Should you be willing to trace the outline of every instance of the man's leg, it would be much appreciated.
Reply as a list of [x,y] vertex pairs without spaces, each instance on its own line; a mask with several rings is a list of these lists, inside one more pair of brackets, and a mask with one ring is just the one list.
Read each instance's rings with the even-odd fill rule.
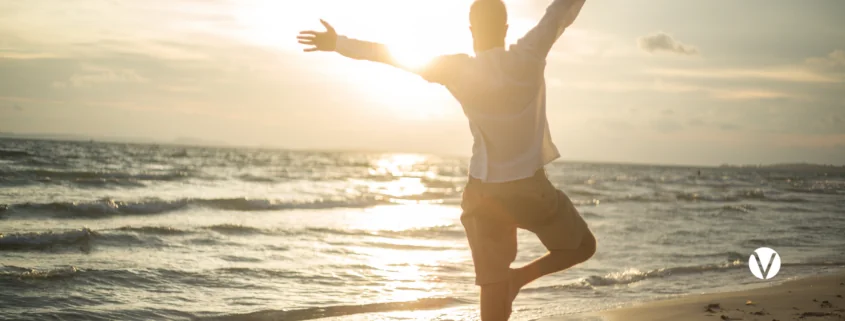
[[512,301],[510,298],[510,292],[509,281],[483,285],[481,287],[480,308],[482,321],[507,321],[510,315]]
[[476,273],[476,283],[481,289],[480,301],[481,321],[508,321],[511,309],[510,289],[511,289],[511,274],[509,268],[510,263],[515,259],[517,247],[516,232],[516,225],[496,221],[486,217],[479,217],[465,212],[461,219],[467,235],[473,259],[474,266]]
[[587,260],[596,252],[596,240],[592,233],[588,231],[584,236],[580,245],[577,249],[571,250],[551,250],[543,256],[529,263],[522,267],[512,270],[513,285],[511,291],[511,296],[515,298],[518,292],[522,287],[543,276],[557,272],[562,271]]
[[552,221],[537,226],[533,226],[529,229],[536,234],[547,248],[549,252],[543,256],[520,268],[511,270],[511,295],[514,299],[521,288],[531,282],[543,276],[570,268],[591,258],[596,250],[596,239],[574,205],[566,194],[559,190],[553,190],[557,197],[555,201],[557,217]]

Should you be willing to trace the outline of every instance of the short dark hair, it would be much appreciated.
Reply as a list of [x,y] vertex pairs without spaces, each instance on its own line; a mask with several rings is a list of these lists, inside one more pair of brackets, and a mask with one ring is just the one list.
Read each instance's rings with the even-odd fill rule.
[[502,0],[477,0],[471,5],[470,12],[470,24],[482,27],[487,26],[495,26],[507,24],[507,19],[508,19],[506,6]]

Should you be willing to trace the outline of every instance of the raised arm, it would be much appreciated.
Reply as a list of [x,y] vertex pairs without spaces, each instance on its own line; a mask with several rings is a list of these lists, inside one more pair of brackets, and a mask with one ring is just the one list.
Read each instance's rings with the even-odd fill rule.
[[517,43],[514,47],[518,49],[528,52],[539,59],[545,59],[556,41],[560,37],[564,30],[574,22],[586,0],[554,0],[546,10],[545,14],[537,25],[532,29],[522,38]]
[[469,57],[465,55],[448,55],[440,56],[421,66],[409,66],[395,59],[386,45],[377,43],[353,39],[343,36],[339,36],[334,28],[323,20],[319,20],[326,27],[326,32],[310,31],[302,31],[297,38],[300,44],[306,45],[305,52],[326,51],[335,51],[346,57],[359,60],[365,60],[387,64],[418,74],[428,81],[446,85],[458,76]]

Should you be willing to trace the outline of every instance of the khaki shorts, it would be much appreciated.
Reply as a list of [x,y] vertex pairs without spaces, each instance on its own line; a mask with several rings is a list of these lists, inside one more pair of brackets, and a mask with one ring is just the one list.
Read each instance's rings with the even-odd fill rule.
[[462,196],[462,210],[461,221],[465,229],[471,250],[476,274],[476,284],[481,285],[508,281],[510,264],[515,260],[517,251],[517,227],[534,232],[548,250],[573,250],[579,247],[583,238],[589,231],[587,225],[566,194],[554,187],[541,169],[533,177],[502,183],[485,183],[471,177]]

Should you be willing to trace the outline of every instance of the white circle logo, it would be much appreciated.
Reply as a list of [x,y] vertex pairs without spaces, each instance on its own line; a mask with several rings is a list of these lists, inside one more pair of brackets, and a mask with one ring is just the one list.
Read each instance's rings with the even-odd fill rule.
[[749,257],[749,268],[752,274],[759,279],[770,279],[777,275],[781,266],[781,261],[780,257],[776,251],[770,248],[762,247],[755,250]]

